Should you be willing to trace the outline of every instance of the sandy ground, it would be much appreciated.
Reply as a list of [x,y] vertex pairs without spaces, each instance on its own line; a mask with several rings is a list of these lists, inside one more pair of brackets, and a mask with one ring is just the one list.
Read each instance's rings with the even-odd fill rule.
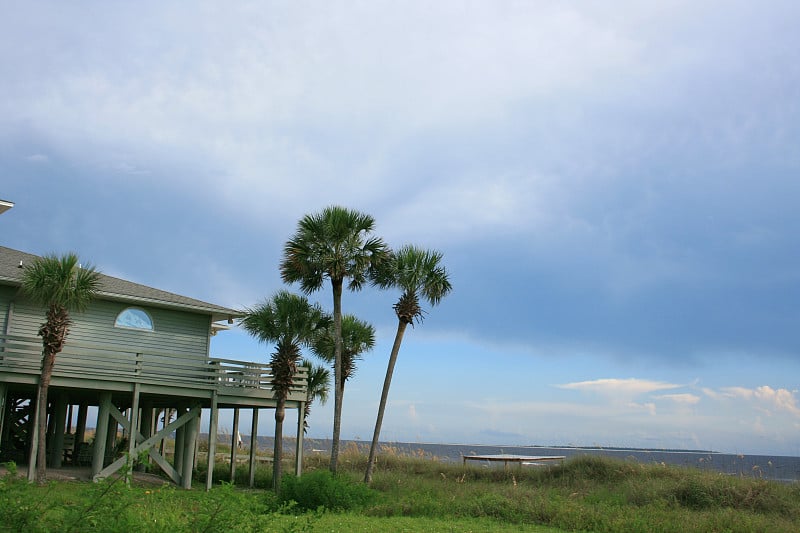
[[[91,482],[92,478],[91,473],[91,469],[87,467],[63,467],[58,469],[50,468],[46,469],[46,476],[48,481],[74,481]],[[166,484],[171,484],[170,480],[151,473],[133,472],[133,482],[134,486],[160,486]],[[18,468],[18,477],[26,477],[27,473],[27,465],[20,465]],[[8,471],[4,464],[0,464],[0,477],[7,475]]]

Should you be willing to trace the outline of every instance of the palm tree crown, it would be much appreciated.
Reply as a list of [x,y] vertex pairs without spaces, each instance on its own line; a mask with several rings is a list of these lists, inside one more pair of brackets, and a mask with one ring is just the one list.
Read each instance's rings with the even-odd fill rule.
[[307,432],[309,426],[308,421],[312,405],[315,400],[319,400],[321,404],[327,403],[328,397],[330,390],[330,371],[325,367],[321,365],[317,365],[305,358],[300,364],[308,368],[307,395],[307,399],[304,409],[304,432]]
[[322,288],[325,278],[335,282],[349,279],[348,290],[359,290],[367,280],[368,273],[387,252],[386,244],[379,237],[367,237],[374,229],[375,221],[370,215],[338,206],[329,206],[319,213],[305,216],[299,221],[296,233],[284,246],[284,257],[280,265],[281,276],[284,282],[289,283],[299,282],[302,291],[308,294]]
[[252,309],[247,309],[240,323],[246,331],[263,343],[277,342],[284,340],[293,344],[300,346],[309,344],[318,330],[327,326],[330,322],[330,318],[318,304],[310,304],[306,298],[292,293],[286,290],[279,290],[269,299]]
[[38,258],[22,272],[22,287],[24,292],[34,303],[47,307],[53,306],[63,308],[68,311],[84,311],[95,296],[99,286],[100,275],[91,265],[81,266],[77,255],[73,253],[68,253],[60,257],[52,254]]
[[406,324],[412,324],[422,320],[424,312],[419,303],[420,295],[432,305],[437,305],[452,289],[446,269],[441,265],[442,255],[439,251],[421,249],[412,245],[406,245],[391,253],[389,259],[375,274],[375,283],[382,288],[400,288],[403,292],[397,303],[393,306],[399,320]]
[[[375,331],[372,325],[348,314],[342,317],[342,385],[355,374],[356,362],[362,358],[362,354],[369,352],[375,345]],[[316,336],[311,346],[313,353],[328,363],[334,363],[335,334],[331,326]]]

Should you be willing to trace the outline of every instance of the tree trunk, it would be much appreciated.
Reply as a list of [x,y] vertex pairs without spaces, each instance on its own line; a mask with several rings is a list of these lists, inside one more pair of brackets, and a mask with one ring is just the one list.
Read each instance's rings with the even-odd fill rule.
[[365,483],[370,483],[372,479],[372,475],[378,443],[392,378],[394,369],[404,334],[407,325],[405,321],[399,320],[398,326],[392,350],[388,364],[380,402],[372,441],[364,479]]
[[280,488],[282,472],[282,449],[283,424],[285,417],[285,397],[281,397],[278,402],[275,412],[275,427],[273,457],[273,488],[276,493],[280,493]]
[[341,429],[341,423],[342,403],[343,397],[341,385],[342,363],[342,318],[341,303],[343,280],[332,280],[333,292],[335,350],[334,351],[334,420],[331,450],[330,471],[335,474],[337,470],[339,450],[339,444]]
[[[43,355],[37,402],[38,418],[38,443],[36,463],[36,483],[43,484],[46,480],[46,441],[48,392],[56,357],[62,349],[67,336],[70,323],[69,315],[63,306],[51,305],[48,309],[46,315],[46,321],[39,330],[38,334],[42,337],[43,349]],[[57,427],[56,431],[64,431]],[[54,449],[53,453],[57,453]]]

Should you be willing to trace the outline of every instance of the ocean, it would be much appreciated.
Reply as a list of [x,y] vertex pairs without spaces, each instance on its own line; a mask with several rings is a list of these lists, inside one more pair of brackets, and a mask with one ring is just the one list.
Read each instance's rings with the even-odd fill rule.
[[[732,475],[792,483],[800,481],[800,457],[789,456],[732,454],[695,450],[664,450],[564,447],[518,446],[389,442],[381,444],[392,449],[397,454],[424,456],[444,462],[461,462],[464,455],[553,455],[571,457],[583,455],[601,455],[646,464],[660,464],[689,467]],[[306,453],[330,453],[330,439],[305,439],[304,446]],[[369,448],[369,443],[362,441],[342,441],[341,450],[354,445],[366,453]]]

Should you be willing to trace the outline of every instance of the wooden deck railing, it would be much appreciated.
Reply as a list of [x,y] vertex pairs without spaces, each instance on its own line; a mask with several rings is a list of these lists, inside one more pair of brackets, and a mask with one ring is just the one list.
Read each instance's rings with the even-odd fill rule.
[[[272,394],[272,375],[270,365],[226,359],[201,357],[178,354],[153,352],[138,352],[112,346],[72,342],[68,341],[57,357],[53,373],[53,378],[72,378],[158,385],[167,386],[171,385],[199,389],[216,390],[220,393],[230,395],[256,395],[262,398],[270,398]],[[9,374],[30,375],[39,375],[41,370],[42,346],[40,338],[11,335],[0,335],[0,381],[8,381]],[[300,367],[290,395],[297,398],[305,398],[307,374],[305,367]]]

